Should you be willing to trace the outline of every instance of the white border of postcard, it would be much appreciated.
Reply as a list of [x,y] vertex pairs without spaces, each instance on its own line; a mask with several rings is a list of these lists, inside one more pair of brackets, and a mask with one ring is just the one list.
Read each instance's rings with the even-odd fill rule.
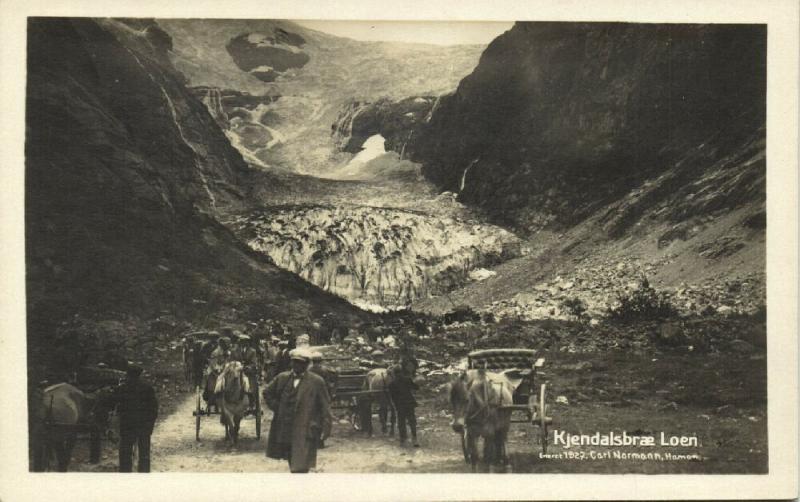
[[[792,498],[797,496],[798,386],[797,363],[798,69],[798,4],[791,0],[758,1],[726,0],[576,0],[550,1],[522,0],[465,1],[335,0],[325,1],[271,0],[255,1],[221,0],[180,1],[174,0],[105,1],[57,0],[0,0],[0,121],[1,154],[0,235],[4,254],[0,264],[0,442],[0,500],[29,500],[192,500],[324,500],[613,499],[649,499]],[[263,18],[292,19],[623,21],[683,23],[768,23],[768,123],[767,127],[768,215],[767,242],[769,475],[603,475],[559,474],[471,475],[459,474],[377,475],[316,474],[301,476],[274,474],[160,474],[138,475],[98,474],[30,474],[27,463],[24,240],[23,219],[25,44],[26,16]]]

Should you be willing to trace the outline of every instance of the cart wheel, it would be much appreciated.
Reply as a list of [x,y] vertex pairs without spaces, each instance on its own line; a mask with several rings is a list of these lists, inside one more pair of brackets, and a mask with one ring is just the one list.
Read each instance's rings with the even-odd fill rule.
[[257,439],[260,439],[261,435],[262,418],[260,393],[259,392],[258,386],[257,382],[255,386],[256,390],[255,395],[256,395],[255,400],[256,400],[255,404],[256,436]]
[[138,441],[134,441],[134,442],[132,446],[132,456],[131,465],[138,470],[139,462],[139,456]]
[[196,441],[200,441],[200,432],[201,412],[202,414],[201,407],[201,395],[200,386],[196,386],[196,406],[195,415],[196,437]]
[[466,438],[466,428],[461,433],[461,443],[464,459],[467,464],[470,464],[471,460]]
[[539,400],[539,414],[542,451],[545,455],[547,452],[548,428],[546,418],[547,414],[546,399],[546,384],[542,384],[540,389]]

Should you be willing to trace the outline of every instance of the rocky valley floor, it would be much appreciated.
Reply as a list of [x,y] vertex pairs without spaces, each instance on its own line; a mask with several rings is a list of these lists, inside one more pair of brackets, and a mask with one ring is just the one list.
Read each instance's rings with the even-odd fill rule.
[[[761,473],[767,470],[766,432],[766,361],[763,351],[749,353],[690,354],[653,350],[630,351],[574,354],[559,352],[544,354],[549,358],[539,380],[548,383],[554,429],[579,434],[618,432],[636,436],[677,436],[698,437],[698,447],[619,447],[554,445],[552,428],[547,458],[540,455],[539,429],[528,424],[513,424],[509,439],[510,472],[654,473]],[[336,423],[333,434],[318,457],[317,472],[471,472],[462,457],[459,440],[450,427],[451,418],[446,395],[447,376],[432,371],[419,394],[420,406],[417,410],[421,448],[401,447],[396,438],[381,435],[375,415],[376,436],[369,438],[346,423]],[[289,472],[285,463],[265,458],[266,432],[270,424],[270,413],[265,414],[262,440],[256,440],[253,418],[243,421],[240,443],[235,447],[224,440],[223,430],[216,417],[202,418],[200,442],[194,439],[194,394],[184,392],[170,396],[153,436],[153,471],[179,472]],[[89,465],[83,443],[77,449],[72,470],[110,473],[116,469],[116,450],[107,442],[100,465]],[[644,460],[633,457],[614,458],[615,453],[659,453],[662,460]]]

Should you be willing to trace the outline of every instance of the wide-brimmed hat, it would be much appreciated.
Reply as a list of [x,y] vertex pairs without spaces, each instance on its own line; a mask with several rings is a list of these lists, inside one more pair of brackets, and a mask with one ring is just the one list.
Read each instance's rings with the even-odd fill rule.
[[297,348],[290,351],[290,359],[295,360],[299,360],[307,362],[311,361],[312,355],[310,351],[306,349],[302,348]]
[[134,363],[129,362],[126,366],[126,372],[129,376],[136,377],[140,376],[143,372],[143,368],[140,366]]

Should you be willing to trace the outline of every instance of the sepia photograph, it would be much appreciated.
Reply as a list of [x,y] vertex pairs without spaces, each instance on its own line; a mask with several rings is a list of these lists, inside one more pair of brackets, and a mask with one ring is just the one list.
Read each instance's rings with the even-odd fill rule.
[[[29,480],[48,472],[70,472],[69,480],[116,473],[308,473],[307,479],[330,474],[459,474],[458,480],[527,480],[529,474],[750,475],[767,478],[775,465],[773,419],[773,350],[797,351],[797,338],[777,338],[766,323],[776,312],[796,324],[796,295],[788,310],[773,311],[775,296],[768,298],[768,233],[777,215],[796,224],[796,214],[768,214],[768,136],[768,37],[773,27],[766,22],[664,22],[609,20],[388,20],[258,17],[239,11],[233,17],[32,15],[24,18],[24,197],[24,353],[14,380],[28,392],[24,442]],[[796,404],[797,387],[784,398]]]

